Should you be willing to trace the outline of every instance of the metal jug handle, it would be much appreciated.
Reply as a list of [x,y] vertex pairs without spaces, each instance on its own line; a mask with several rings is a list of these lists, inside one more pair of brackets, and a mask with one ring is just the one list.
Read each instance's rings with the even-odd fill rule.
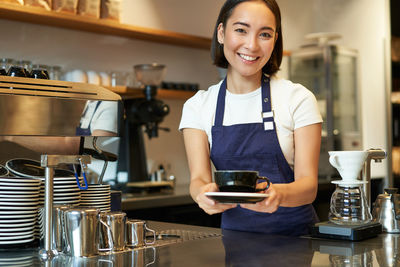
[[146,267],[155,263],[156,259],[156,251],[155,247],[152,247],[153,253],[153,257],[152,261],[146,264]]
[[146,231],[148,231],[152,233],[153,235],[153,241],[151,242],[147,242],[147,240],[145,241],[146,245],[150,245],[155,243],[156,239],[156,232],[153,230],[149,228],[145,225],[144,226]]
[[[98,259],[98,262],[96,263],[103,263],[103,262],[108,265],[114,266],[114,262],[112,260],[102,259]],[[99,264],[98,266],[100,266]]]
[[105,251],[110,251],[114,249],[114,244],[113,235],[110,227],[104,222],[101,219],[99,220],[101,224],[106,227],[107,231],[107,235],[110,245],[110,247],[108,248],[100,248],[100,241],[98,245],[98,250],[102,252]]
[[396,188],[389,188],[385,189],[386,193],[390,194],[391,201],[395,216],[396,221],[397,220],[400,220],[400,209],[399,204],[395,199],[395,194],[397,193],[398,189]]
[[393,211],[394,211],[395,219],[398,220],[400,219],[400,214],[398,205],[395,200],[394,195],[395,194],[391,194],[391,197],[390,197],[392,205]]

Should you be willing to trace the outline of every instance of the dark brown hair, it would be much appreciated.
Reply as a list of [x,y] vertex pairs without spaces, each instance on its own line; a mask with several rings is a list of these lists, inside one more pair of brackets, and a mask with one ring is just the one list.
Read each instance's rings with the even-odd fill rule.
[[276,73],[279,69],[282,59],[283,50],[283,46],[281,24],[281,16],[279,7],[275,0],[227,0],[221,8],[215,27],[211,47],[211,54],[213,61],[214,65],[219,66],[217,67],[227,68],[229,63],[226,59],[224,54],[223,47],[218,41],[218,25],[222,22],[223,27],[226,28],[226,23],[229,18],[232,14],[236,6],[241,3],[251,1],[260,1],[265,3],[275,16],[276,26],[276,32],[278,35],[273,51],[269,60],[262,69],[263,73],[270,75],[270,76]]

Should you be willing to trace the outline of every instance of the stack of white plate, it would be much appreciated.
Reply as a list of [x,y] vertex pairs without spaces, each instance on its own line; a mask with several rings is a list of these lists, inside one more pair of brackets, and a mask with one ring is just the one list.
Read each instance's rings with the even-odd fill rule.
[[[67,204],[72,206],[70,207],[78,206],[80,205],[81,197],[81,192],[77,184],[75,177],[53,177],[53,205],[63,205]],[[41,207],[44,206],[45,194],[45,178],[40,178],[41,182],[40,189],[40,194],[39,203]],[[39,221],[35,228],[35,236],[40,240],[40,223]]]
[[[53,177],[53,204],[58,205],[68,204],[72,206],[79,206],[81,198],[81,192],[78,187],[77,182],[75,177]],[[40,178],[41,182],[40,191],[40,205],[44,206],[45,190],[45,178]]]
[[35,266],[40,266],[41,264],[37,256],[37,251],[31,249],[29,250],[22,250],[22,252],[19,248],[19,250],[14,250],[12,251],[8,250],[2,253],[1,257],[0,258],[0,266],[24,266],[28,267]]
[[37,222],[39,203],[39,199],[40,181],[35,179],[12,177],[0,178],[0,247],[8,247],[12,245],[24,244],[32,242],[35,238],[34,233]]
[[110,211],[111,209],[111,189],[110,185],[106,184],[89,184],[87,190],[81,190],[81,198],[80,207],[88,207],[100,209],[102,211]]

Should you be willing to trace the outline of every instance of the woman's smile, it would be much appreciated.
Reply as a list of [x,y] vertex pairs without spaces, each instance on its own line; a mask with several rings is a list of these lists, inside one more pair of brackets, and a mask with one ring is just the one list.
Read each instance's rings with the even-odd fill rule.
[[237,53],[242,59],[246,61],[251,63],[252,62],[256,61],[259,57],[246,55],[245,54]]

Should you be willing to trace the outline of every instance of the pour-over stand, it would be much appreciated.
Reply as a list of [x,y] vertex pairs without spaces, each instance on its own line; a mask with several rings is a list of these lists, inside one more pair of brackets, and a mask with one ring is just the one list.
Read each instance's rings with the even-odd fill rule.
[[[345,240],[358,241],[374,237],[381,233],[382,233],[382,224],[373,221],[365,224],[357,225],[341,225],[337,224],[327,221],[315,224],[311,228],[311,236],[318,238],[324,238]],[[358,186],[363,185],[366,196],[367,202],[370,208],[371,201],[370,190],[370,163],[372,159],[376,162],[381,162],[386,156],[386,152],[380,149],[368,149],[368,156],[364,164],[362,172],[362,180],[353,181],[351,185],[342,181],[332,181],[340,186]]]

